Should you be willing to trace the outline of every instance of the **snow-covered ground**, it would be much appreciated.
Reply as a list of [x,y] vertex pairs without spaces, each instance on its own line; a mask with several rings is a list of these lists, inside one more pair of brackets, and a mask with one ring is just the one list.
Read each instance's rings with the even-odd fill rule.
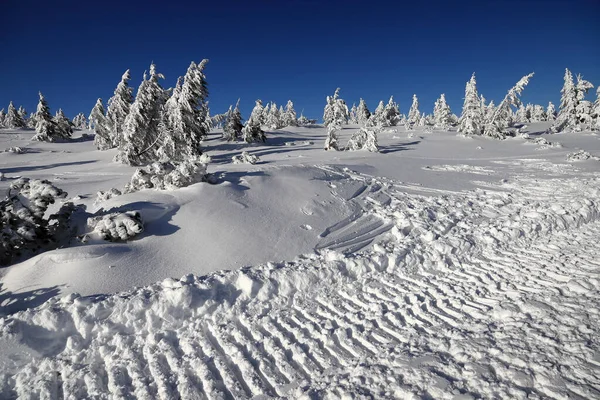
[[[173,191],[144,191],[123,195],[95,204],[96,191],[123,187],[135,169],[110,162],[115,151],[98,152],[90,141],[56,144],[30,142],[31,132],[0,130],[0,150],[17,146],[26,150],[24,154],[0,153],[1,191],[17,176],[47,179],[87,206],[87,213],[116,209],[141,212],[145,231],[129,243],[76,242],[0,270],[0,392],[0,398],[246,398],[255,397],[318,398],[362,397],[388,398],[600,398],[600,160],[567,161],[567,156],[581,149],[600,156],[600,140],[592,133],[545,135],[546,123],[529,126],[530,139],[512,138],[502,141],[457,136],[455,132],[406,132],[400,127],[387,128],[379,135],[380,153],[322,151],[326,131],[321,127],[291,128],[269,133],[267,145],[224,144],[215,133],[203,145],[214,161],[208,166],[217,184],[201,183]],[[255,164],[233,164],[231,158],[245,150],[261,159]],[[343,145],[356,129],[347,128],[339,135]]]

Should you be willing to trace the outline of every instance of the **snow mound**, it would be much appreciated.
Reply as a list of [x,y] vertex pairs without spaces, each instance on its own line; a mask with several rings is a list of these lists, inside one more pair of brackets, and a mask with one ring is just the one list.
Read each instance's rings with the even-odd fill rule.
[[16,146],[14,147],[10,147],[5,150],[3,150],[7,153],[19,154],[23,154],[27,152],[27,149],[20,147]]
[[537,145],[540,146],[536,148],[539,150],[542,150],[550,148],[561,148],[563,147],[561,143],[557,142],[551,142],[546,139],[542,137],[539,137],[529,142]]
[[593,160],[600,160],[600,157],[594,156],[593,156],[588,152],[584,150],[578,150],[578,151],[570,153],[566,156],[567,161],[572,162],[576,161]]
[[255,164],[261,160],[258,156],[249,154],[247,151],[243,151],[240,155],[236,155],[232,157],[232,162],[235,164]]
[[133,175],[130,182],[124,187],[124,193],[130,193],[145,189],[171,190],[183,187],[206,180],[207,176],[206,170],[209,159],[201,158],[194,160],[187,160],[177,164],[169,162],[163,163],[155,162],[145,169],[139,167]]
[[116,196],[118,196],[123,195],[121,191],[115,188],[112,188],[107,191],[98,191],[97,194],[96,198],[95,203],[100,203],[110,199]]

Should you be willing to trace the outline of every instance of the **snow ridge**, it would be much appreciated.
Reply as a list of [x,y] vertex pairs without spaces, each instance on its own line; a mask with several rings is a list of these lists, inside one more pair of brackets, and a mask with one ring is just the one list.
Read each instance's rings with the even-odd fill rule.
[[0,377],[0,398],[194,398],[225,399],[261,396],[299,398],[340,397],[349,392],[382,398],[436,397],[495,398],[545,397],[558,398],[590,398],[600,396],[597,357],[600,348],[599,297],[600,179],[539,179],[521,178],[469,192],[430,197],[404,193],[400,182],[361,174],[339,167],[320,167],[338,176],[332,191],[355,206],[354,214],[324,232],[316,253],[288,262],[165,281],[118,295],[83,297],[74,294],[0,320],[0,344],[21,343]]

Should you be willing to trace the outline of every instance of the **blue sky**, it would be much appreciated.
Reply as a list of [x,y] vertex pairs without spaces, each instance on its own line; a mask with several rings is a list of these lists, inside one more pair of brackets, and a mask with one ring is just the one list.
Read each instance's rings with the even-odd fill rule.
[[[350,105],[363,96],[371,110],[392,94],[405,114],[408,110],[413,92],[418,95],[422,111],[431,112],[435,99],[444,92],[454,112],[460,114],[465,83],[476,71],[479,92],[497,103],[520,77],[532,71],[537,73],[524,93],[524,101],[543,104],[559,101],[565,67],[600,85],[600,0],[579,0],[415,1],[239,0],[217,1],[58,1],[6,0],[0,8],[0,108],[6,108],[10,99],[33,112],[37,102],[37,91],[44,93],[53,112],[60,107],[71,117],[81,111],[87,115],[98,97],[109,99],[124,70],[131,69],[133,86],[137,89],[143,73],[152,60],[165,76],[164,87],[172,87],[178,76],[184,74],[191,60],[211,59],[205,71],[209,85],[211,112],[222,112],[240,96],[243,114],[246,118],[256,98],[281,104],[292,98],[299,113],[321,119],[326,96],[341,86],[341,95]],[[587,97],[595,99],[595,91]]]

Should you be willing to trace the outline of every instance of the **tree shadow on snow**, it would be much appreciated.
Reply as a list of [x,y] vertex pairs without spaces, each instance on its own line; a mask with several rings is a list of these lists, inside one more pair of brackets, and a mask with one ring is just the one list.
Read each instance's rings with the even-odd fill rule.
[[16,293],[9,291],[2,286],[0,282],[0,316],[12,314],[16,312],[39,306],[48,300],[60,294],[60,286],[54,286],[46,288],[40,288],[22,292]]
[[242,191],[249,189],[249,186],[245,186],[243,178],[247,177],[256,176],[269,176],[263,171],[254,171],[250,172],[246,171],[217,171],[212,174],[216,179],[215,184],[220,184],[226,182],[231,183],[234,189]]
[[2,168],[2,172],[6,174],[11,174],[30,171],[49,169],[67,166],[71,166],[88,164],[97,162],[97,160],[89,160],[87,161],[81,161],[61,163],[42,165],[23,166],[8,168]]
[[118,212],[135,211],[139,211],[144,222],[144,231],[140,234],[130,239],[133,241],[149,236],[165,236],[170,235],[178,231],[180,227],[171,223],[172,218],[178,211],[180,206],[173,204],[167,205],[149,201],[138,201],[109,209],[100,211],[95,214],[97,216]]
[[409,150],[414,150],[409,146],[414,146],[420,143],[422,141],[418,140],[413,142],[405,143],[400,143],[389,146],[383,147],[385,148],[380,148],[379,152],[383,154],[393,153],[395,152]]

